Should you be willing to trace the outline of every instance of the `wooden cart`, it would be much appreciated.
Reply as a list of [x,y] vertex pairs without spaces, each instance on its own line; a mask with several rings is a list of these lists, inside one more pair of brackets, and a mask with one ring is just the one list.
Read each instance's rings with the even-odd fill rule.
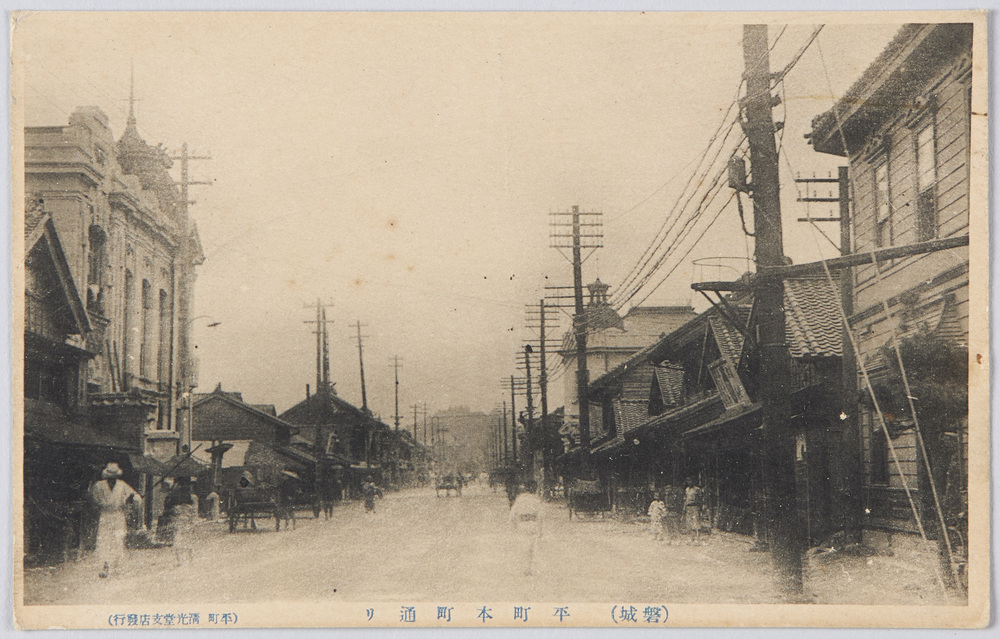
[[567,501],[569,508],[569,517],[571,518],[575,515],[581,519],[581,513],[589,517],[599,514],[602,518],[612,509],[608,493],[602,489],[599,481],[589,481],[577,479],[572,481],[567,491]]
[[447,474],[438,479],[436,486],[436,495],[441,497],[440,492],[443,490],[446,497],[449,496],[451,491],[454,491],[456,496],[460,497],[462,492],[463,482],[460,476],[458,476],[451,474]]
[[244,529],[257,530],[256,519],[275,518],[275,531],[280,530],[281,520],[284,514],[280,504],[280,496],[276,488],[265,486],[251,486],[232,488],[227,499],[227,509],[229,528],[229,533],[234,533],[241,521]]

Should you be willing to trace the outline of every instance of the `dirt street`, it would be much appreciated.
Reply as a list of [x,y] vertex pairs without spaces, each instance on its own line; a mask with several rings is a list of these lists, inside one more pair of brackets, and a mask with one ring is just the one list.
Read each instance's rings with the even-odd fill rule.
[[[25,584],[26,604],[48,604],[249,602],[266,600],[421,601],[639,601],[735,603],[781,603],[768,553],[748,553],[749,539],[723,534],[710,535],[704,545],[670,545],[651,538],[645,525],[608,519],[570,520],[564,505],[544,505],[541,536],[534,552],[531,574],[527,575],[529,539],[510,525],[506,495],[484,487],[468,486],[461,497],[436,497],[432,489],[416,489],[387,494],[378,504],[376,514],[366,514],[360,502],[336,507],[333,520],[313,519],[311,513],[301,513],[295,529],[275,532],[273,520],[262,522],[258,531],[229,534],[225,522],[198,523],[171,549],[131,551],[122,571],[108,579],[98,579],[96,566],[86,559],[54,568],[28,571]],[[906,595],[932,603],[936,595],[932,584]]]

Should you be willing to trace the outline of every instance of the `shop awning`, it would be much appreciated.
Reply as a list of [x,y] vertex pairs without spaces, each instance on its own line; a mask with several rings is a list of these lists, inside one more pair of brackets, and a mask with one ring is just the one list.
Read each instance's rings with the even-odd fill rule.
[[116,449],[136,452],[140,451],[138,438],[134,441],[116,432],[96,428],[80,421],[75,421],[56,411],[34,411],[26,406],[24,421],[24,436],[60,445]]
[[143,456],[137,455],[129,455],[134,469],[140,472],[163,477],[196,477],[211,467],[201,463],[187,455],[178,455],[165,460],[160,460],[148,455]]
[[727,410],[721,415],[715,419],[691,429],[681,434],[679,439],[684,440],[703,435],[731,424],[739,420],[760,412],[761,406],[758,402],[753,404],[745,404],[736,406]]

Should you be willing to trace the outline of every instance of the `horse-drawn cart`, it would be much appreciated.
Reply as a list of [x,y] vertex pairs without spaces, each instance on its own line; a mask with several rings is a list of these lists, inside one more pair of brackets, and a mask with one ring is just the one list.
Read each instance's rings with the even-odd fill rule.
[[280,495],[276,488],[264,486],[234,487],[229,493],[227,500],[227,509],[229,528],[230,533],[236,532],[238,525],[242,522],[244,528],[257,529],[256,519],[275,518],[275,531],[280,530],[280,524],[284,513],[280,503]]
[[580,519],[582,513],[591,516],[598,514],[603,518],[611,509],[611,504],[607,492],[603,490],[599,481],[589,481],[577,479],[572,482],[567,490],[567,501],[569,508],[569,517],[573,518],[574,514]]

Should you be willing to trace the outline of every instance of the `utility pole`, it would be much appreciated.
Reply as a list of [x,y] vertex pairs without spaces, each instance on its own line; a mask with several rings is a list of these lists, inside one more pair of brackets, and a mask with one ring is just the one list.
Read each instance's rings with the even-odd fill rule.
[[[191,286],[195,256],[190,240],[186,239],[180,248],[178,264],[174,271],[174,285],[178,290],[174,291],[172,296],[177,302],[175,311],[176,319],[171,324],[170,343],[176,346],[178,369],[177,384],[173,378],[175,365],[170,366],[169,418],[172,427],[176,428],[178,418],[174,406],[181,392],[193,392],[193,370],[190,347],[192,326],[187,319],[192,315],[193,295]],[[189,207],[196,203],[190,196],[190,186],[211,186],[212,182],[190,180],[189,162],[193,160],[212,160],[210,155],[190,155],[187,143],[182,143],[180,155],[171,155],[170,160],[180,160],[181,178],[177,184],[180,188],[183,223],[186,237],[190,222]],[[129,124],[135,127],[134,102],[134,71],[130,81],[129,114]],[[187,432],[182,441],[187,440],[190,444],[191,430],[191,423],[186,423],[185,428]]]
[[363,357],[363,337],[361,333],[362,324],[359,319],[356,322],[358,347],[359,357],[360,375],[362,399],[362,410],[367,414],[369,411],[367,399],[365,379]]
[[546,341],[545,310],[545,298],[539,300],[539,317],[540,321],[539,328],[540,359],[539,382],[541,398],[541,416],[542,426],[544,430],[548,414],[547,387]]
[[[843,499],[841,510],[844,515],[843,528],[846,543],[862,543],[862,526],[863,490],[862,445],[855,390],[857,383],[857,365],[854,349],[846,347],[851,344],[851,338],[845,326],[842,331],[841,385],[842,427],[841,440],[843,449],[842,460],[842,491]],[[851,238],[851,208],[849,168],[844,166],[838,168],[840,235],[840,250],[842,256],[850,255],[853,249]],[[840,271],[841,300],[846,318],[854,314],[853,297],[854,293],[852,268],[845,268]]]
[[532,427],[534,419],[534,413],[532,389],[532,383],[530,359],[530,354],[534,351],[529,343],[524,346],[524,356],[526,375],[526,391],[527,417],[526,428]]
[[[537,345],[539,361],[538,376],[539,393],[541,398],[541,412],[540,417],[534,425],[536,436],[535,440],[540,442],[540,457],[539,450],[533,451],[533,470],[536,476],[541,475],[541,485],[544,497],[549,495],[552,474],[551,463],[551,453],[548,442],[548,406],[547,385],[548,381],[547,366],[547,354],[549,338],[546,331],[551,327],[547,324],[547,307],[559,306],[546,304],[546,298],[541,298],[537,306],[531,305],[527,306],[528,320],[528,329],[538,329]],[[529,341],[529,345],[535,345],[535,341]],[[532,323],[537,320],[537,324]]]
[[506,401],[503,402],[503,418],[501,423],[503,436],[503,459],[504,465],[505,467],[509,456],[508,451],[509,446],[508,442],[507,425],[507,408]]
[[179,155],[172,155],[169,159],[179,161],[181,169],[181,180],[177,183],[180,188],[182,200],[186,212],[188,205],[196,204],[196,201],[190,200],[189,191],[189,186],[199,185],[204,186],[210,186],[214,183],[210,181],[194,181],[189,179],[189,162],[193,160],[212,160],[211,155],[190,155],[188,149],[186,142],[181,145],[181,151]]
[[511,414],[512,456],[514,465],[517,466],[518,462],[517,439],[517,427],[515,403],[515,382],[514,377],[512,374],[510,378],[511,402]]
[[[774,560],[784,588],[792,592],[802,592],[802,533],[796,510],[796,492],[794,466],[795,435],[790,424],[790,357],[785,340],[784,289],[783,280],[776,278],[758,285],[756,292],[757,324],[760,346],[760,391],[762,407],[762,442],[765,500],[764,513]],[[756,261],[760,271],[784,265],[779,188],[778,160],[772,111],[771,79],[769,67],[768,31],[766,25],[744,25],[743,40],[747,95],[743,100],[746,116],[745,129],[749,144],[753,181],[752,191]]]
[[424,420],[423,421],[423,442],[426,447],[427,444],[427,418],[428,412],[427,408],[426,403],[424,403],[422,412]]
[[[330,382],[328,340],[326,309],[328,305],[323,303],[321,299],[317,298],[316,305],[316,320],[304,320],[306,324],[315,323],[317,340],[316,365],[317,384],[316,389],[317,400],[322,406],[326,406],[329,401],[332,388]],[[307,385],[307,408],[315,430],[313,444],[317,459],[315,473],[315,487],[317,495],[321,493],[325,479],[325,468],[322,463],[325,457],[324,434],[322,419],[323,411],[313,411]]]
[[417,419],[418,413],[418,404],[412,405],[413,411],[413,438],[415,443],[418,443],[418,438],[417,431],[418,423]]
[[504,460],[504,453],[502,433],[503,425],[498,410],[497,415],[498,420],[494,431],[495,453],[495,458],[498,465],[502,465]]
[[395,430],[398,431],[400,424],[399,401],[399,370],[401,366],[398,355],[394,356],[394,360],[393,364],[395,380],[395,407],[394,420]]
[[316,354],[316,395],[321,397],[321,401],[326,401],[323,393],[328,393],[333,389],[330,380],[329,344],[327,325],[333,322],[326,318],[326,308],[333,305],[323,303],[321,299],[317,298],[316,305],[316,320],[306,320],[302,323],[311,324],[317,324],[315,333],[317,337]]
[[[568,225],[564,222],[555,222],[551,225],[555,228],[570,226],[571,234],[559,233],[554,230],[551,236],[553,240],[552,246],[559,249],[568,248],[572,251],[571,263],[573,267],[575,312],[573,318],[573,327],[577,353],[577,369],[576,374],[577,386],[578,420],[582,452],[581,465],[581,475],[589,475],[590,467],[590,446],[589,399],[588,395],[589,375],[587,364],[587,324],[583,298],[582,264],[585,258],[582,253],[584,249],[595,250],[603,246],[600,241],[603,236],[600,230],[601,223],[597,218],[599,212],[581,212],[578,205],[574,205],[570,213],[554,213],[555,216],[571,216],[571,221]],[[581,221],[584,216],[596,220],[589,222]],[[585,226],[590,232],[582,232]],[[570,244],[565,243],[568,238]]]
[[[856,385],[856,359],[846,327],[842,327],[841,377],[838,401],[841,411],[838,427],[839,443],[831,456],[831,474],[836,495],[836,502],[846,543],[861,543],[861,514],[863,506],[862,495],[862,445],[855,399]],[[839,222],[840,236],[839,250],[842,256],[851,256],[850,184],[848,167],[839,167],[837,177],[817,178],[795,178],[796,183],[806,184],[806,197],[800,196],[797,201],[811,203],[837,203],[839,209],[837,217],[799,218],[799,222]],[[840,271],[840,295],[845,317],[853,316],[853,292],[852,269],[843,267]],[[809,192],[809,187],[818,184],[838,185],[838,193],[835,198],[831,192],[825,197]]]

